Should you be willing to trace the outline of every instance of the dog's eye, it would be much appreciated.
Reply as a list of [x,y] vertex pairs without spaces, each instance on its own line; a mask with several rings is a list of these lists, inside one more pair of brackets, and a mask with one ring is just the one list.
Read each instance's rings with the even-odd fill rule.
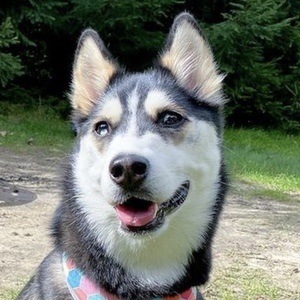
[[102,122],[97,123],[95,127],[95,131],[99,136],[103,137],[110,133],[110,127],[108,123],[104,121],[100,121]]
[[157,123],[167,127],[174,127],[178,126],[184,121],[184,117],[178,113],[170,111],[164,111],[158,115],[157,122]]

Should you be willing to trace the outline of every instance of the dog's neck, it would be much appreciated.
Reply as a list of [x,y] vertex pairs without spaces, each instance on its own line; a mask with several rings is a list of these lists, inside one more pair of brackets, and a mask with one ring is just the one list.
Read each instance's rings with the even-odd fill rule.
[[[114,300],[118,300],[119,298],[112,294],[108,292],[104,289],[97,286],[85,276],[81,270],[77,268],[72,259],[67,257],[68,256],[64,253],[62,257],[62,261],[67,285],[72,296],[74,300],[81,300],[88,299],[92,299]],[[186,291],[181,294],[173,296],[168,296],[161,298],[155,298],[155,300],[196,300],[199,292],[196,287],[192,287]]]

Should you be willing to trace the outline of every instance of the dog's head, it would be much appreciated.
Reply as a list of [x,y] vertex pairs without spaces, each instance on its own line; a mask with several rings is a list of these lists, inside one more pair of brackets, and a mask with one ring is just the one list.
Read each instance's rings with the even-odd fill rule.
[[73,173],[78,202],[95,236],[107,250],[126,263],[131,249],[133,257],[137,252],[137,247],[155,248],[160,241],[162,258],[152,257],[163,265],[166,257],[188,261],[188,253],[196,249],[203,241],[211,219],[219,187],[221,159],[220,140],[222,121],[220,114],[224,101],[221,90],[223,77],[217,71],[210,48],[194,20],[189,14],[185,13],[178,16],[175,20],[164,49],[154,69],[141,73],[129,74],[123,71],[112,58],[96,32],[92,30],[86,30],[80,38],[74,65],[71,99],[73,110],[73,121],[77,128],[78,142],[73,161]]

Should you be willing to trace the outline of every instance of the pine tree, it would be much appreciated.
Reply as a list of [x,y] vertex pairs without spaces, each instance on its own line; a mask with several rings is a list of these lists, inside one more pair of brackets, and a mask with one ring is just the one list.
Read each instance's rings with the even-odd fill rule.
[[15,29],[12,24],[9,16],[0,26],[0,84],[3,88],[16,77],[23,74],[23,67],[19,56],[14,55],[8,52],[9,46],[15,45],[19,43],[19,39]]

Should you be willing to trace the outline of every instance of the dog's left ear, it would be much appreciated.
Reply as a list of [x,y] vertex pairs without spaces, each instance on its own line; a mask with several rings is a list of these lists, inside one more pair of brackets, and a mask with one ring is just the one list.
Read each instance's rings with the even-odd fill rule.
[[96,102],[100,100],[102,95],[109,83],[111,79],[117,71],[118,67],[117,65],[104,45],[98,34],[93,29],[87,29],[82,34],[79,40],[75,56],[75,61],[73,67],[73,74],[71,98],[71,103],[74,110],[73,118],[78,119],[84,119],[91,111]]
[[199,100],[205,101],[214,106],[220,106],[225,102],[223,97],[219,95],[222,88],[222,81],[224,76],[219,74],[210,47],[203,36],[195,19],[189,13],[182,13],[175,18],[171,31],[170,31],[165,48],[165,49],[160,58],[160,64],[174,75],[178,83],[182,88],[191,93]]

